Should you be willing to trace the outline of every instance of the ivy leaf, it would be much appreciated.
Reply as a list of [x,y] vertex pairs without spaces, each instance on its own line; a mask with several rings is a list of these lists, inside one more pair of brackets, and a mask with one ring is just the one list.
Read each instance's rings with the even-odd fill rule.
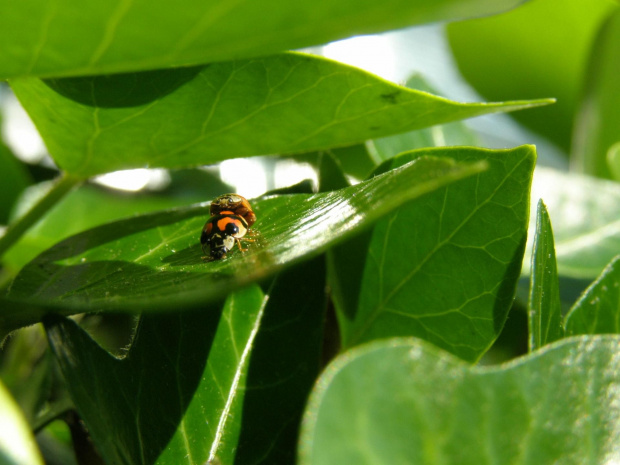
[[[116,220],[154,211],[186,205],[219,195],[229,189],[215,177],[202,171],[194,170],[193,174],[187,173],[182,179],[188,192],[183,195],[174,195],[174,192],[167,192],[166,195],[143,193],[128,194],[104,189],[86,184],[66,194],[40,221],[27,231],[17,243],[2,258],[3,266],[16,272],[42,252],[60,241],[85,230]],[[40,197],[49,190],[51,183],[40,183],[27,190],[17,208],[24,211],[32,205],[32,200]],[[193,180],[201,181],[200,192],[191,190],[189,185]],[[181,173],[173,173],[174,177]]]
[[100,347],[71,320],[53,318],[46,322],[49,340],[61,368],[74,403],[87,426],[99,451],[107,462],[129,464],[154,463],[180,463],[182,457],[189,457],[191,463],[204,463],[218,452],[224,432],[231,436],[238,435],[239,423],[225,425],[229,415],[238,413],[241,405],[250,351],[264,311],[264,295],[256,285],[229,296],[223,311],[217,303],[199,311],[143,317],[129,353],[124,359],[117,359]]
[[513,300],[525,245],[529,208],[530,183],[535,157],[534,147],[524,146],[509,150],[490,150],[461,147],[420,150],[406,153],[389,162],[393,167],[424,154],[442,154],[464,162],[487,161],[489,170],[461,182],[438,190],[425,197],[424,201],[406,204],[377,223],[369,237],[357,237],[331,251],[330,280],[339,317],[343,347],[347,348],[373,339],[410,335],[425,339],[466,360],[475,361],[482,355],[499,335]]
[[[148,166],[174,168],[209,164],[229,158],[280,153],[292,153],[350,145],[377,137],[489,113],[511,111],[551,103],[547,100],[494,103],[458,103],[395,85],[358,69],[310,55],[287,53],[259,59],[212,64],[192,71],[198,74],[188,80],[187,69],[151,71],[148,78],[138,79],[135,74],[114,77],[114,85],[109,85],[106,75],[53,82],[53,88],[63,90],[62,95],[38,79],[16,79],[11,82],[12,88],[36,125],[56,163],[65,171],[75,176],[86,177],[115,170]],[[172,91],[159,81],[174,81],[178,87]],[[163,87],[162,92],[150,92]]]
[[[108,224],[79,234],[63,241],[42,254],[22,270],[13,282],[7,295],[10,300],[54,307],[66,314],[70,313],[105,309],[154,311],[158,309],[186,307],[213,300],[237,288],[272,275],[295,262],[314,256],[341,240],[358,232],[405,202],[417,198],[446,184],[476,173],[485,168],[485,163],[457,164],[453,160],[427,157],[345,189],[314,195],[287,195],[263,198],[252,202],[258,219],[254,226],[256,243],[250,244],[248,253],[233,251],[227,259],[205,263],[199,241],[200,232],[208,216],[208,203],[140,216]],[[4,312],[2,326],[23,325],[40,315],[21,309]]]
[[529,351],[534,350],[563,337],[561,302],[559,294],[559,285],[552,228],[548,213],[544,204],[540,199],[537,209],[536,234],[534,240],[534,247],[528,307],[529,331]]
[[605,269],[597,279],[584,293],[567,314],[565,325],[567,335],[594,334],[620,334],[620,257],[616,257]]
[[[218,460],[222,463],[254,463],[262,459],[270,463],[289,463],[294,459],[298,428],[306,398],[317,375],[325,304],[323,260],[319,257],[278,276],[266,295],[255,285],[229,295],[221,315],[218,305],[173,315],[143,317],[131,348],[125,359],[115,359],[95,343],[70,320],[60,319],[47,324],[50,342],[59,362],[78,411],[88,427],[99,451],[109,463],[143,464],[150,463],[159,465],[185,463],[198,465]],[[293,310],[290,304],[294,297],[296,302]]]
[[0,65],[0,80],[21,75],[49,76],[97,74],[150,69],[227,60],[252,56],[265,56],[282,50],[299,48],[323,43],[356,34],[370,33],[417,24],[486,15],[503,11],[520,4],[522,0],[503,0],[492,2],[481,0],[442,0],[418,2],[391,0],[380,4],[369,0],[328,0],[285,2],[278,0],[264,0],[259,3],[247,0],[234,1],[216,0],[206,3],[195,0],[187,0],[179,7],[161,0],[109,3],[105,2],[79,6],[72,0],[32,0],[26,4],[0,3],[0,41],[3,45],[3,59]]
[[508,461],[525,465],[543,465],[559,463],[605,463],[617,457],[620,392],[617,388],[620,378],[619,338],[614,336],[592,336],[563,340],[505,365],[480,368],[471,366],[425,342],[413,339],[396,339],[376,342],[354,349],[338,358],[328,367],[317,383],[306,411],[300,444],[300,465],[325,465],[349,463],[381,465],[401,463],[414,464],[434,463],[483,465]]

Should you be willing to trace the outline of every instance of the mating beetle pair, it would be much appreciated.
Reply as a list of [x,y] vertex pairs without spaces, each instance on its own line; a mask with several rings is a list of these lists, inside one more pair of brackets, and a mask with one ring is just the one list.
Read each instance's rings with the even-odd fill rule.
[[224,194],[213,201],[210,206],[210,211],[211,217],[206,223],[203,228],[200,240],[203,252],[207,255],[206,246],[210,247],[209,260],[223,259],[229,251],[231,251],[236,243],[242,252],[246,250],[242,248],[240,240],[253,241],[244,237],[256,220],[256,217],[248,201],[243,197],[237,194]]

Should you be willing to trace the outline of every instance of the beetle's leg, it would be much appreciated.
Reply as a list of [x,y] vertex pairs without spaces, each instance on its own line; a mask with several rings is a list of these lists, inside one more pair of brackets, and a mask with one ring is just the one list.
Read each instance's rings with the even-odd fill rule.
[[235,240],[241,252],[244,252],[248,250],[247,247],[245,250],[242,246],[241,243],[241,239],[237,238],[235,238]]

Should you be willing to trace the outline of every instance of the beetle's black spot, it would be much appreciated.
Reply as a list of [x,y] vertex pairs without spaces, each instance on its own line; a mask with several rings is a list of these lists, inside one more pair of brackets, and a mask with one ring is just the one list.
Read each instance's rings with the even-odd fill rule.
[[225,231],[227,235],[234,235],[238,233],[239,232],[239,228],[238,227],[235,223],[231,222],[226,225],[226,229]]

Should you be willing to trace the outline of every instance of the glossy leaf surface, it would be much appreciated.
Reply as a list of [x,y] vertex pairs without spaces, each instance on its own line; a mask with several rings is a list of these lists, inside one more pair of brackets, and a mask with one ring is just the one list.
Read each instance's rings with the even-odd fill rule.
[[530,282],[530,293],[528,305],[529,333],[529,349],[532,351],[563,337],[561,303],[559,293],[559,284],[552,228],[548,213],[544,204],[540,199],[537,209],[536,231],[534,239],[534,248],[532,262],[532,270]]
[[487,99],[498,100],[516,95],[525,98],[556,97],[556,105],[513,116],[525,124],[532,130],[543,134],[568,153],[574,117],[582,90],[582,84],[594,39],[600,26],[607,16],[618,4],[613,0],[594,0],[587,2],[579,0],[536,0],[502,15],[449,24],[448,31],[450,45],[461,71],[466,79]]
[[[559,276],[594,280],[620,250],[620,187],[617,183],[581,175],[564,173],[539,166],[535,171],[532,188],[532,203],[543,198],[553,224],[555,247]],[[532,244],[527,245],[523,273],[529,274],[531,257],[530,253]],[[535,220],[531,216],[529,237],[533,239]]]
[[[12,284],[7,297],[13,300],[24,301],[62,308],[64,312],[99,310],[103,308],[155,310],[172,306],[177,308],[211,300],[238,287],[273,274],[291,263],[317,254],[346,237],[358,232],[405,202],[484,169],[484,164],[460,165],[448,159],[425,158],[351,187],[323,194],[279,196],[251,201],[258,219],[254,226],[256,243],[249,244],[249,251],[243,254],[235,249],[227,259],[208,262],[201,260],[200,233],[208,215],[208,204],[160,212],[111,223],[69,238],[45,252],[23,269]],[[29,318],[27,312],[3,314],[5,325]]]
[[[580,171],[599,177],[620,179],[614,176],[619,170],[618,160],[608,160],[608,154],[611,147],[620,140],[620,114],[618,110],[620,103],[620,59],[620,7],[604,23],[593,45],[583,89],[583,94],[575,125],[571,157],[574,166]],[[608,163],[613,163],[615,167],[610,167]]]
[[431,345],[415,339],[380,341],[359,348],[338,358],[323,374],[310,400],[306,413],[300,448],[300,465],[363,464],[452,464],[456,465],[508,463],[522,465],[548,465],[560,463],[610,463],[620,458],[616,445],[620,439],[618,431],[620,392],[617,388],[620,378],[619,338],[612,336],[594,336],[564,340],[508,364],[487,368],[471,367]]
[[224,433],[234,444],[241,425],[236,421],[226,424],[229,417],[238,416],[241,407],[250,351],[264,313],[264,296],[257,285],[230,295],[223,310],[216,304],[192,312],[143,317],[130,351],[124,359],[117,359],[101,348],[71,320],[57,319],[49,321],[46,325],[51,346],[58,360],[72,397],[100,452],[107,462],[123,464],[178,464],[186,456],[191,464],[203,463],[217,454],[230,458],[231,450],[224,454],[219,450]]
[[[307,395],[318,373],[318,367],[324,304],[324,277],[322,258],[317,258],[278,276],[266,296],[255,286],[230,294],[222,312],[214,305],[180,315],[143,317],[137,336],[126,358],[120,360],[112,358],[71,322],[64,320],[48,325],[50,340],[60,363],[77,407],[89,428],[100,451],[110,463],[203,464],[208,460],[224,463],[254,463],[262,459],[269,463],[290,463],[295,455],[298,428]],[[293,295],[298,300],[294,308],[290,305]]]
[[[3,256],[3,262],[6,267],[16,272],[39,254],[67,237],[102,224],[123,218],[127,218],[135,215],[193,203],[216,197],[225,189],[215,178],[206,175],[198,177],[205,181],[200,192],[190,192],[185,196],[164,195],[141,193],[129,194],[107,190],[89,185],[85,185],[69,193],[34,226],[28,230],[18,243]],[[26,193],[27,197],[39,197],[50,187],[42,183],[29,189]],[[29,203],[24,197],[22,207],[26,209]]]
[[18,406],[9,393],[4,384],[0,382],[0,427],[3,432],[0,436],[0,462],[9,465],[43,465],[43,460],[40,453],[29,426]]
[[332,257],[335,295],[344,348],[375,339],[411,335],[425,339],[469,361],[475,361],[485,352],[501,331],[513,299],[525,246],[529,207],[530,182],[535,158],[534,147],[524,146],[513,149],[494,151],[463,147],[413,151],[397,157],[392,166],[400,164],[424,154],[444,153],[463,162],[487,161],[489,170],[461,182],[438,190],[425,197],[423,202],[406,204],[376,224],[368,241],[356,239],[335,249]]
[[[176,168],[207,164],[229,158],[282,153],[291,153],[349,145],[377,137],[495,112],[511,111],[549,103],[549,101],[462,104],[397,86],[358,69],[310,55],[291,53],[257,59],[213,64],[193,70],[197,74],[187,80],[187,69],[155,71],[139,85],[135,74],[115,77],[115,85],[110,87],[107,77],[82,78],[55,82],[53,86],[72,98],[65,97],[38,79],[13,80],[11,84],[17,96],[32,118],[54,159],[61,168],[71,174],[84,177],[120,169],[146,166]],[[160,88],[159,79],[177,88],[143,96],[139,95]],[[136,107],[134,101],[143,97],[143,102]]]
[[177,6],[161,0],[137,0],[113,3],[91,3],[83,5],[73,0],[31,0],[17,5],[4,0],[0,4],[0,40],[4,50],[0,73],[0,79],[24,75],[46,76],[98,74],[149,69],[209,62],[269,54],[286,49],[294,49],[322,43],[356,34],[370,33],[422,23],[492,14],[517,6],[522,0],[505,0],[490,2],[483,0],[445,0],[412,2],[401,0],[389,0],[381,4],[368,0],[328,0],[287,2],[280,0],[265,0],[261,2],[216,0],[206,3],[195,0],[187,0]]
[[565,324],[567,335],[592,334],[620,334],[620,257],[616,257],[605,269],[595,282],[587,289],[583,295],[575,304],[567,316]]

